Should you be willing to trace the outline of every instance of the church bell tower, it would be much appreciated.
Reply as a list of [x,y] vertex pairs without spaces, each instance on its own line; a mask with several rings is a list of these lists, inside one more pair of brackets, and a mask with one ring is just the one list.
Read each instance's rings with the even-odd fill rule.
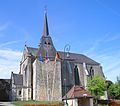
[[40,40],[38,51],[38,56],[42,56],[44,59],[46,56],[51,60],[53,60],[55,56],[56,52],[56,50],[53,44],[53,42],[49,34],[49,31],[47,17],[47,12],[45,12],[44,18],[44,22],[42,36]]
[[39,57],[34,61],[33,66],[33,100],[46,100],[51,101],[55,100],[60,101],[62,100],[62,96],[61,73],[61,62],[59,61],[55,61],[56,54],[56,50],[54,46],[51,38],[49,34],[48,24],[47,19],[47,13],[45,12],[44,18],[44,22],[42,36],[40,40],[40,44],[39,45],[37,57]]

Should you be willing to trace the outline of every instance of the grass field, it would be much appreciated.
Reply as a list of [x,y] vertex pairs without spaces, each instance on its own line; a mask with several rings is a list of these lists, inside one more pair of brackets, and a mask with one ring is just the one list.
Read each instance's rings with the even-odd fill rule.
[[14,101],[13,104],[17,106],[63,106],[63,102],[55,101],[34,101],[31,100],[27,101]]

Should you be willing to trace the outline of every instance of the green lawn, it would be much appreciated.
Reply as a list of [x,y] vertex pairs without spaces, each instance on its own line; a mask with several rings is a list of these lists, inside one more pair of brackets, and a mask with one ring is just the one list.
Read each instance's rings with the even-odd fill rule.
[[55,101],[34,101],[31,100],[27,101],[14,101],[13,104],[17,106],[63,106],[63,102]]

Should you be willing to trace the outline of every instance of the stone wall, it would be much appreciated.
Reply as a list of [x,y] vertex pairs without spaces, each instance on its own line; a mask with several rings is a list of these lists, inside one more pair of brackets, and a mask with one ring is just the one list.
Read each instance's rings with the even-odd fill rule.
[[36,100],[49,100],[47,101],[56,100],[62,100],[62,95],[61,91],[62,93],[61,84],[61,64],[58,60],[55,64],[54,61],[49,61],[48,63],[40,62],[40,61],[36,59],[34,63],[33,64],[33,99]]
[[32,84],[31,77],[32,67],[32,63],[30,62],[32,62],[30,57],[29,56],[25,58],[21,64],[20,68],[20,72],[23,76],[23,85],[22,94],[23,100],[27,100],[32,99],[31,96],[31,91],[32,93],[31,86],[31,82]]

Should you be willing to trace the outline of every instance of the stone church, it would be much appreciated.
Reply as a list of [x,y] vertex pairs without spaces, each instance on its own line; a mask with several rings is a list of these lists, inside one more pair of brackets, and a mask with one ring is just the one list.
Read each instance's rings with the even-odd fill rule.
[[30,47],[29,47],[25,45],[21,61],[20,62],[20,70],[19,74],[11,73],[11,100],[50,100],[48,101],[55,100],[59,100],[61,101],[64,96],[74,85],[78,85],[83,87],[86,88],[87,84],[87,82],[92,76],[97,75],[104,77],[104,76],[101,65],[97,62],[88,57],[83,54],[73,53],[69,52],[68,47],[67,50],[61,51],[57,51],[54,45],[51,37],[49,31],[47,17],[47,13],[45,13],[44,17],[44,21],[43,30],[38,48]]

